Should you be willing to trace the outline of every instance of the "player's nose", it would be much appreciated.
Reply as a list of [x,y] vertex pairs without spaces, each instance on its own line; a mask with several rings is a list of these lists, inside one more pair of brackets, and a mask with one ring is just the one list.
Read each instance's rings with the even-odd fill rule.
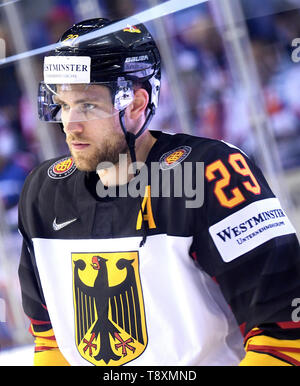
[[64,122],[63,127],[64,125],[64,131],[67,133],[79,133],[83,132],[84,129],[83,122],[66,121],[68,122]]
[[68,115],[64,120],[63,122],[64,130],[67,133],[75,132],[78,133],[83,131],[84,127],[84,123],[82,120],[82,119],[81,115],[76,112],[71,110]]

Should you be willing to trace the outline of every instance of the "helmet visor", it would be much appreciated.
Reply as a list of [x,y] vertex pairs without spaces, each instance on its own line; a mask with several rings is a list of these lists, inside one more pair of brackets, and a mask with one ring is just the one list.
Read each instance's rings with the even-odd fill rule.
[[116,81],[108,82],[103,82],[84,84],[47,84],[43,82],[39,84],[38,107],[38,112],[40,120],[50,122],[58,122],[62,123],[75,122],[80,122],[103,119],[111,117],[123,110],[133,101],[134,95],[133,89],[131,81],[126,81],[122,78]]

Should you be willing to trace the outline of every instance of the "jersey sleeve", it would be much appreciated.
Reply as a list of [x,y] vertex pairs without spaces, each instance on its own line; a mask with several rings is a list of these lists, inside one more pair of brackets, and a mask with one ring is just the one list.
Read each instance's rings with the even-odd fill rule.
[[201,224],[195,239],[193,253],[201,267],[217,282],[239,325],[244,338],[246,355],[241,365],[257,365],[261,363],[277,364],[300,365],[300,323],[292,320],[293,300],[299,297],[300,289],[300,254],[299,243],[293,227],[279,201],[274,195],[259,168],[240,150],[219,142],[205,156],[205,189],[204,206],[200,208]]
[[22,301],[22,305],[25,313],[31,322],[29,331],[35,339],[35,344],[34,365],[64,365],[67,363],[60,352],[54,334],[44,298],[38,272],[35,261],[34,251],[31,239],[25,229],[24,212],[24,194],[24,189],[19,202],[19,231],[23,238],[22,248],[18,272],[21,290]]

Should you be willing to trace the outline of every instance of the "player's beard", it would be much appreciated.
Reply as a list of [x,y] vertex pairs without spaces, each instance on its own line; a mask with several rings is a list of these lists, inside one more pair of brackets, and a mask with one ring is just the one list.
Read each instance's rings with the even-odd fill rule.
[[91,172],[92,171],[96,171],[98,165],[103,162],[108,162],[117,165],[119,162],[119,154],[128,154],[128,147],[125,139],[123,135],[121,136],[117,138],[115,137],[113,142],[109,139],[102,140],[101,147],[94,143],[87,148],[86,151],[80,151],[80,152],[72,150],[71,142],[76,140],[80,141],[80,138],[76,138],[72,136],[67,137],[67,143],[76,166],[78,170]]

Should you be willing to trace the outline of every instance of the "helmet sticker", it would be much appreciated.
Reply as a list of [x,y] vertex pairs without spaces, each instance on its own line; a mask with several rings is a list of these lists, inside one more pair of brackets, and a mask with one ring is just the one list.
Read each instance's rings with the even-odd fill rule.
[[44,82],[49,84],[80,83],[90,83],[91,58],[87,56],[49,56],[44,58]]
[[126,58],[125,63],[128,63],[137,62],[149,60],[149,59],[148,55],[141,55],[143,56],[134,57],[130,57]]
[[141,30],[135,26],[132,26],[128,24],[126,28],[122,30],[125,32],[136,33],[141,33]]
[[124,109],[133,101],[134,97],[134,93],[131,82],[123,80],[125,79],[121,77],[118,80],[118,87],[116,91],[115,98],[114,107],[119,111],[123,110]]
[[155,77],[152,77],[149,81],[151,85],[152,91],[151,100],[155,107],[157,108],[159,103],[160,84],[160,80]]
[[71,44],[71,46],[74,42],[79,36],[78,34],[69,34],[66,39],[63,40],[63,42],[69,42],[66,44]]

